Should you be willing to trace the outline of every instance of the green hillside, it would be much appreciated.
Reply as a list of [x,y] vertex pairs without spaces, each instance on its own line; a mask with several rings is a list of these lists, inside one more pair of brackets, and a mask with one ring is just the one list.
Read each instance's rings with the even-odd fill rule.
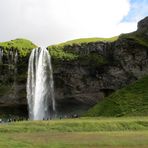
[[[73,51],[74,52],[70,51],[66,51],[65,48],[66,46],[70,46],[79,45],[77,46],[84,44],[96,42],[102,41],[105,42],[112,42],[117,40],[118,38],[118,36],[114,36],[116,37],[108,38],[85,38],[77,39],[69,41],[55,45],[48,46],[48,49],[51,55],[54,59],[65,60],[69,61],[73,60],[77,60],[77,59],[81,58],[80,55],[77,54]],[[89,59],[91,57],[85,57],[85,59]],[[101,63],[102,61],[102,56],[101,58]],[[97,58],[98,60],[98,57]],[[100,57],[99,58],[100,60]],[[103,61],[104,63],[104,60]]]
[[125,34],[121,34],[119,37],[119,39],[124,39],[137,41],[136,42],[143,46],[148,47],[148,37],[143,33],[135,31],[135,32]]
[[136,82],[124,88],[117,91],[110,96],[104,99],[105,100],[101,102],[96,105],[88,111],[85,115],[88,116],[139,116],[148,115],[148,76],[146,76]]
[[5,42],[0,42],[0,48],[4,49],[4,52],[6,52],[11,49],[17,50],[20,54],[22,56],[27,56],[25,55],[33,49],[33,48],[38,47],[30,41],[25,39],[16,39],[14,40],[13,40]]
[[114,36],[116,37],[106,38],[83,38],[72,40],[59,44],[57,45],[66,45],[79,44],[84,43],[97,42],[99,41],[110,42],[116,41],[118,38],[118,36]]

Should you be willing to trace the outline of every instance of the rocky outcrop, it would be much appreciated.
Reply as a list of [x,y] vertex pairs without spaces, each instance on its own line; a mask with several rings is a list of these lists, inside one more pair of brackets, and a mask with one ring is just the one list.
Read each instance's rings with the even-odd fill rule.
[[27,75],[26,76],[27,68],[27,59],[22,57],[20,59],[19,54],[17,56],[17,51],[13,50],[11,50],[7,52],[9,53],[4,53],[3,58],[2,56],[2,61],[0,65],[0,106],[9,106],[18,105],[22,105],[26,104],[26,90],[25,86]]
[[143,32],[145,34],[146,33],[147,35],[148,31],[148,17],[147,17],[142,20],[138,22],[138,30],[136,31],[140,32]]
[[[135,32],[129,34],[121,35],[117,41],[111,42],[100,42],[102,41],[78,44],[66,45],[53,50],[58,52],[56,56],[52,56],[52,61],[54,74],[55,92],[56,103],[58,112],[63,113],[67,113],[80,112],[85,110],[96,103],[116,90],[125,86],[131,83],[140,78],[144,75],[148,74],[148,39],[147,35],[148,21],[147,17],[138,23],[138,30]],[[15,106],[26,105],[26,77],[29,53],[24,57],[19,57],[18,61],[17,70],[18,71],[17,76],[14,75],[15,71],[15,67],[11,72],[8,68],[1,68],[9,65],[7,56],[5,57],[6,59],[1,66],[0,80],[1,84],[0,91],[0,106]],[[49,48],[49,52],[51,52],[52,48]]]
[[[83,49],[85,53],[89,54],[93,53],[94,54],[98,54],[104,57],[108,62],[100,65],[97,65],[95,61],[91,61],[84,63],[79,60],[72,62],[60,62],[59,64],[55,64],[54,67],[55,89],[56,99],[59,104],[63,103],[63,107],[65,107],[65,102],[69,103],[74,102],[77,104],[93,105],[114,91],[129,84],[134,81],[138,79],[144,75],[148,73],[148,61],[147,48],[140,45],[136,42],[132,41],[119,39],[117,42],[111,43],[90,43],[82,46],[79,49],[82,53]],[[105,44],[106,46],[102,48],[101,44]]]
[[27,114],[27,109],[26,90],[27,69],[29,55],[31,50],[36,47],[33,43],[27,40],[23,39],[18,39],[7,42],[1,43],[0,44],[0,117],[4,114],[12,114],[23,115]]
[[[79,45],[77,44],[69,45],[65,46],[63,50],[67,52],[73,53],[80,56],[76,60],[70,61],[63,60],[56,61],[56,57],[53,57],[54,72],[55,84],[56,99],[60,108],[61,105],[61,110],[66,107],[66,105],[70,106],[75,104],[75,108],[78,105],[81,109],[83,105],[88,107],[93,105],[97,102],[102,100],[106,96],[107,96],[116,90],[125,86],[131,83],[147,74],[148,74],[148,45],[147,47],[148,40],[145,36],[145,32],[148,26],[147,18],[138,23],[138,31],[130,34],[121,35],[117,41],[109,43],[110,42],[101,42],[83,43]],[[98,63],[96,56],[104,58],[104,62]],[[90,55],[95,55],[95,57],[91,58],[90,59]],[[83,57],[87,57],[86,59]]]

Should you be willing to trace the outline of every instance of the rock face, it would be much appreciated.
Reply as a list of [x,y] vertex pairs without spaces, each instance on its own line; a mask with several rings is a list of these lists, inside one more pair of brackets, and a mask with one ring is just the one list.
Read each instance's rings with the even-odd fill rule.
[[29,55],[31,50],[36,47],[33,43],[27,40],[23,39],[15,39],[17,40],[12,40],[8,42],[0,43],[0,116],[7,114],[27,115],[27,109],[26,90],[27,68],[29,66],[27,66]]
[[20,66],[24,66],[27,64],[23,65],[19,65],[18,61],[19,62],[21,63],[24,59],[22,58],[15,62],[15,61],[17,57],[13,56],[16,54],[16,51],[12,51],[8,51],[8,53],[3,56],[3,63],[1,63],[0,68],[0,77],[1,85],[0,102],[1,106],[9,105],[13,104],[17,105],[24,104],[25,98],[21,95],[25,93],[25,84],[24,86],[25,80],[20,78],[23,77],[24,72],[22,72],[22,70],[25,71],[25,75],[26,73],[27,67],[20,68],[22,67]]
[[[78,49],[82,52],[82,50],[87,51],[89,55],[90,53],[102,55],[107,61],[107,63],[96,65],[96,63],[91,64],[91,61],[85,65],[84,63],[78,60],[75,62],[60,62],[59,65],[54,65],[55,90],[56,98],[57,102],[64,108],[66,103],[69,106],[74,103],[77,105],[84,104],[88,106],[94,105],[94,104],[110,94],[116,90],[125,86],[140,78],[144,75],[148,73],[148,48],[140,45],[134,41],[130,40],[125,40],[120,39],[116,42],[112,43],[96,43],[85,44]],[[104,44],[103,48],[100,47]]]
[[148,31],[148,17],[147,17],[142,20],[138,22],[138,30],[136,31],[140,31],[143,32]]
[[[5,53],[2,58],[2,61],[0,65],[0,111],[3,115],[3,110],[4,112],[5,113],[14,114],[14,112],[18,114],[18,115],[22,115],[27,114],[26,109],[26,85],[25,87],[26,79],[27,64],[27,59],[22,57],[20,58],[18,54],[17,56],[17,51],[15,50],[9,50],[8,53]],[[23,111],[21,114],[20,110]]]
[[[148,74],[148,34],[147,30],[148,26],[148,17],[138,23],[138,30],[135,32],[129,34],[121,35],[117,41],[111,42],[95,42],[76,44],[70,45],[66,45],[62,48],[62,52],[65,54],[75,55],[73,59],[70,60],[52,56],[52,61],[54,74],[55,88],[55,94],[57,109],[57,111],[63,114],[81,112],[87,109],[91,106],[102,100],[106,96],[107,96],[116,90],[125,86],[131,83],[145,75]],[[26,97],[26,77],[29,54],[26,57],[18,59],[17,78],[15,76],[14,78],[15,68],[10,72],[8,68],[2,68],[8,63],[8,59],[5,54],[5,59],[1,65],[0,78],[1,84],[3,83],[0,88],[0,106],[19,106],[27,104]]]
[[[69,45],[65,46],[63,50],[79,55],[79,59],[71,61],[65,61],[59,60],[58,63],[54,57],[53,62],[54,71],[56,99],[58,104],[58,107],[60,111],[64,109],[68,106],[72,106],[83,108],[83,106],[88,107],[92,106],[97,102],[102,100],[104,97],[109,95],[116,90],[125,86],[131,83],[145,75],[148,74],[148,37],[144,35],[148,29],[148,17],[138,23],[138,31],[129,34],[121,35],[117,41],[109,43],[110,42],[101,42],[83,43],[79,45],[77,44]],[[103,58],[105,62],[98,62],[96,56]],[[88,57],[86,61],[84,57]],[[96,55],[91,57],[90,55]]]

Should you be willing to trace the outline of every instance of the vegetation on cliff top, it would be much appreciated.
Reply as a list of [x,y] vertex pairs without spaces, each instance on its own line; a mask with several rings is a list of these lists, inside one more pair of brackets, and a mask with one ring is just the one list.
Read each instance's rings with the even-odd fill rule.
[[148,76],[145,76],[145,77],[130,85],[122,89],[118,90],[114,93],[108,97],[103,100],[105,101],[100,102],[88,111],[85,115],[88,116],[133,116],[148,115]]
[[71,61],[78,60],[82,63],[88,64],[90,63],[95,64],[93,63],[98,64],[102,64],[107,62],[104,58],[104,57],[98,54],[92,53],[93,54],[88,54],[84,55],[76,53],[77,52],[67,51],[63,49],[65,48],[56,46],[51,46],[49,47],[48,48],[48,49],[50,53],[50,54],[54,60],[58,60]]
[[48,48],[48,49],[52,58],[56,61],[76,61],[76,60],[80,62],[81,64],[85,65],[89,65],[93,67],[96,66],[107,64],[107,60],[101,55],[94,53],[86,54],[82,55],[84,54],[80,54],[75,52],[64,50],[64,47],[55,46],[51,46],[49,47]]
[[52,45],[54,46],[49,46],[48,49],[51,56],[53,58],[56,60],[64,60],[68,61],[75,60],[78,58],[78,54],[70,52],[64,50],[64,47],[59,45],[60,46],[56,45]]
[[16,40],[12,40],[7,42],[0,42],[0,49],[1,47],[4,51],[4,52],[8,53],[6,52],[11,49],[13,50],[17,50],[19,52],[20,56],[26,56],[28,52],[29,54],[30,52],[33,48],[38,47],[30,41],[25,39],[14,39]]
[[106,38],[83,38],[72,40],[59,44],[57,45],[63,46],[68,45],[79,44],[79,45],[83,43],[97,42],[103,41],[104,42],[112,42],[117,40],[118,38],[118,36],[114,36],[116,37]]
[[62,60],[69,61],[80,60],[81,62],[85,62],[84,61],[88,63],[88,62],[91,63],[94,61],[97,65],[101,64],[105,64],[107,62],[104,58],[103,56],[99,55],[93,55],[95,54],[89,55],[85,54],[85,55],[79,53],[71,50],[66,50],[66,47],[71,47],[76,45],[77,46],[87,45],[89,43],[97,42],[101,41],[106,42],[112,42],[118,39],[117,35],[116,37],[108,38],[85,38],[73,40],[65,42],[60,44],[49,46],[48,45],[48,49],[51,55],[54,60]]
[[131,39],[135,41],[135,42],[143,46],[148,47],[148,37],[142,32],[143,33],[136,31],[134,32],[125,34],[121,34],[119,37],[119,39],[128,39],[126,40]]

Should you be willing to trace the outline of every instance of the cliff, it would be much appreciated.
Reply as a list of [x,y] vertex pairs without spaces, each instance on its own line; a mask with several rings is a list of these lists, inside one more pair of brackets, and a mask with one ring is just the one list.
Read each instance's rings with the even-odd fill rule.
[[148,22],[147,24],[148,17],[138,23],[138,28],[135,32],[127,34],[123,34],[113,40],[97,39],[100,41],[93,41],[83,40],[79,40],[75,43],[74,41],[54,46],[49,46],[48,48],[53,60],[54,73],[55,83],[56,99],[59,105],[59,109],[65,109],[69,107],[68,111],[73,108],[80,109],[80,110],[84,107],[88,107],[93,106],[96,102],[100,101],[105,97],[109,95],[113,92],[139,79],[148,73],[148,38],[147,34]]
[[27,66],[29,55],[32,49],[36,47],[33,43],[28,40],[24,39],[15,39],[17,40],[12,40],[8,42],[6,42],[0,43],[0,117],[4,113],[12,114],[16,113],[17,114],[26,114],[26,102],[27,104],[26,97],[26,90],[27,70]]
[[[148,73],[148,17],[139,22],[137,31],[127,34],[123,34],[118,37],[107,39],[98,38],[92,39],[84,39],[76,40],[53,46],[49,46],[48,49],[51,55],[54,74],[55,88],[55,95],[57,108],[58,112],[65,113],[82,112],[92,106],[106,97],[118,89],[122,88],[127,85],[141,78]],[[31,49],[35,47],[35,45],[31,43],[32,46],[14,49],[16,48],[12,46],[4,49],[4,44],[0,45],[0,49],[6,52],[3,58],[3,62],[1,62],[0,81],[0,106],[15,106],[26,105],[26,77],[28,61],[29,56]],[[18,54],[18,60],[17,65],[9,60],[8,55],[10,56],[10,51],[15,51],[14,56],[17,50]],[[17,67],[17,78],[15,72],[15,67]],[[24,52],[25,50],[25,54],[21,54]],[[14,59],[11,61],[15,61]]]

